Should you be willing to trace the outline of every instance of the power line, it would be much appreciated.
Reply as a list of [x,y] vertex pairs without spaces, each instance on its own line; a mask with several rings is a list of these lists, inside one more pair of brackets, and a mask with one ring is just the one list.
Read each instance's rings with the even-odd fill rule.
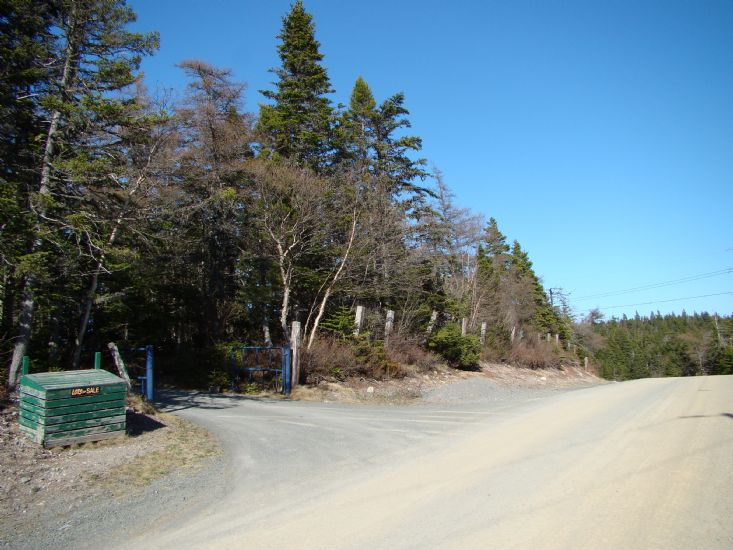
[[641,303],[618,305],[595,308],[592,308],[590,311],[593,309],[605,310],[610,309],[648,305],[686,300],[726,295],[733,295],[733,290],[728,292],[716,293],[696,296],[684,297],[672,299],[654,301]]
[[667,286],[684,283],[731,273],[733,273],[733,267],[720,270],[686,277],[669,281],[657,283],[621,290],[594,294],[576,298],[572,301],[578,301],[615,296],[639,291],[660,288]]

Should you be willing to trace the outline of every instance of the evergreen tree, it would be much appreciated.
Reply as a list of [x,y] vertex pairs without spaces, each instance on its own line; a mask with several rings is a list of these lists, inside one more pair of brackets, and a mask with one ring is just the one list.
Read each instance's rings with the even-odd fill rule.
[[[604,341],[595,351],[595,357],[601,364],[603,376],[620,380],[656,376],[688,376],[704,374],[727,374],[730,347],[716,337],[716,322],[709,314],[662,315],[658,312],[650,317],[623,318],[586,325]],[[730,319],[724,318],[719,321],[721,326]]]
[[432,194],[428,189],[418,183],[428,176],[423,159],[413,160],[409,154],[419,152],[423,141],[417,136],[396,136],[400,130],[411,126],[408,118],[409,112],[404,105],[404,94],[398,93],[388,98],[378,106],[370,88],[362,77],[358,77],[353,88],[348,109],[340,119],[338,135],[339,160],[364,178],[371,178],[372,183],[364,182],[368,186],[381,186],[382,193],[391,201],[404,200],[403,210],[408,212],[418,206],[425,197]]
[[338,130],[340,147],[339,158],[340,162],[349,162],[360,175],[364,176],[372,171],[370,165],[371,150],[376,139],[375,131],[376,101],[369,86],[362,77],[358,77],[354,85],[350,99],[348,110],[343,113]]
[[43,118],[36,108],[35,95],[45,88],[47,72],[45,62],[49,57],[52,45],[51,28],[53,13],[51,4],[40,0],[0,1],[0,106],[0,217],[3,221],[0,227],[0,299],[2,303],[2,318],[0,322],[0,356],[5,357],[11,347],[14,317],[19,290],[22,285],[24,262],[32,236],[28,199],[36,181],[34,170],[40,150],[36,137],[43,132]]
[[225,317],[231,318],[238,280],[237,261],[240,249],[252,253],[246,238],[251,236],[249,214],[244,206],[252,203],[252,192],[246,184],[243,162],[252,156],[248,117],[240,113],[243,85],[231,81],[231,71],[217,68],[198,60],[186,60],[180,66],[189,78],[188,92],[183,105],[177,110],[176,117],[179,124],[179,154],[175,160],[175,177],[180,186],[179,207],[185,207],[185,213],[179,220],[191,245],[183,252],[190,264],[201,268],[195,283],[201,305],[196,314],[197,333],[194,339],[205,346],[219,342],[225,333]]
[[264,154],[270,156],[282,156],[308,165],[317,170],[324,168],[328,163],[332,147],[331,132],[333,120],[333,110],[326,95],[333,91],[326,70],[321,64],[324,55],[320,53],[320,45],[314,35],[315,28],[311,14],[305,11],[302,1],[296,0],[287,16],[283,17],[283,26],[279,37],[278,51],[282,67],[270,70],[278,76],[275,91],[265,90],[260,92],[271,101],[272,105],[261,105],[258,128]]
[[411,159],[408,153],[420,151],[421,140],[414,136],[395,136],[399,130],[410,126],[402,94],[396,94],[378,105],[367,83],[360,76],[356,81],[350,98],[349,109],[344,112],[339,121],[335,172],[340,178],[353,180],[357,189],[359,205],[362,212],[359,233],[365,243],[365,254],[356,260],[364,282],[359,293],[361,299],[371,303],[391,304],[407,290],[422,286],[414,280],[420,270],[417,258],[408,247],[417,239],[411,232],[418,227],[405,222],[408,217],[417,218],[424,211],[425,199],[429,192],[417,182],[428,175],[423,168],[424,161]]
[[135,13],[121,0],[64,0],[58,2],[49,28],[48,47],[50,62],[46,60],[45,86],[36,94],[34,107],[48,122],[41,139],[42,146],[33,169],[34,185],[28,189],[27,203],[33,212],[32,241],[25,259],[30,266],[26,273],[18,316],[18,330],[8,380],[10,388],[15,386],[21,358],[26,354],[31,336],[36,293],[49,255],[63,251],[66,243],[94,257],[95,245],[85,220],[86,198],[90,192],[90,181],[96,186],[115,185],[108,176],[115,173],[106,150],[117,145],[118,128],[126,122],[125,99],[119,92],[136,80],[141,57],[157,48],[158,35],[127,32],[125,27],[135,20]]
[[484,232],[484,249],[487,256],[496,259],[499,264],[504,268],[508,268],[510,264],[510,259],[509,254],[510,248],[506,243],[506,236],[499,230],[497,222],[495,218],[491,217]]
[[518,241],[514,240],[511,252],[511,257],[512,267],[515,272],[515,276],[528,282],[531,289],[531,299],[534,305],[534,313],[532,317],[532,322],[535,327],[542,332],[562,333],[563,338],[567,338],[567,334],[562,330],[563,326],[556,312],[550,304],[542,284],[533,269],[532,264],[527,253],[521,247]]

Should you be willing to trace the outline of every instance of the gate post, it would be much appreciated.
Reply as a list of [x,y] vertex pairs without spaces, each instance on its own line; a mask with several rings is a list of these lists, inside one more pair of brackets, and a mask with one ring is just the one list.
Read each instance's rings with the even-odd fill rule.
[[286,345],[282,347],[282,372],[283,392],[285,396],[290,395],[291,391],[291,351],[290,346]]
[[146,399],[152,402],[154,397],[154,357],[153,353],[154,349],[153,345],[147,345],[145,349],[146,353]]
[[298,385],[300,376],[300,358],[301,336],[301,324],[297,321],[293,321],[291,327],[291,375],[290,379],[292,379],[291,388]]
[[356,307],[355,322],[355,327],[353,333],[356,336],[358,336],[361,330],[364,318],[364,306],[359,305]]
[[395,314],[393,310],[388,310],[386,320],[385,326],[384,345],[385,349],[388,346],[390,335],[392,331],[394,322]]

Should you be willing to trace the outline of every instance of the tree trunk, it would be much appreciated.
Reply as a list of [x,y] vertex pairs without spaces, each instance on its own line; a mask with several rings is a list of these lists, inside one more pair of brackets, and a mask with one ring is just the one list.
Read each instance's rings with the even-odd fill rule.
[[[35,300],[33,295],[36,279],[32,274],[24,280],[18,325],[18,332],[9,369],[8,384],[8,389],[14,390],[17,385],[18,374],[22,358],[26,355],[31,338]],[[70,25],[66,36],[67,42],[65,53],[64,67],[59,85],[60,95],[66,96],[76,75],[76,65],[78,61],[76,54],[77,45],[76,26],[77,21],[76,12],[76,4],[72,4],[72,10],[70,16]],[[55,143],[61,118],[61,111],[56,110],[52,112],[50,124],[46,136],[42,161],[39,194],[44,198],[50,196],[50,184],[52,161],[55,151]],[[31,254],[39,250],[42,244],[41,233],[41,227],[45,213],[44,201],[42,199],[36,207],[35,236],[29,252]]]
[[272,346],[272,341],[269,327],[267,318],[263,319],[262,324],[263,335],[265,346],[270,347]]
[[[84,340],[98,286],[99,276],[104,267],[105,253],[103,252],[100,257],[95,268],[86,296],[81,322],[75,341],[75,345],[72,363],[74,369],[78,368]],[[144,176],[140,175],[137,179],[135,186],[126,198],[124,204],[115,221],[114,227],[106,243],[106,248],[110,248],[114,245],[125,215],[126,215],[133,196],[142,183]]]
[[290,286],[291,273],[289,268],[286,273],[286,271],[281,268],[281,272],[283,280],[283,296],[281,305],[280,320],[282,330],[285,338],[289,340],[289,329],[288,325],[289,303],[291,289]]
[[89,288],[86,294],[84,308],[80,325],[75,341],[75,345],[72,362],[72,368],[77,369],[79,365],[86,331],[98,285],[99,273],[102,267],[102,260],[100,260],[92,276]]
[[4,338],[11,334],[13,326],[13,314],[15,309],[16,289],[16,283],[10,268],[5,268],[4,273],[2,286],[3,290],[2,303],[2,318],[0,321],[0,337]]
[[34,300],[33,294],[28,283],[25,283],[23,292],[18,323],[18,333],[9,370],[8,381],[7,387],[10,391],[14,390],[17,386],[22,358],[26,355],[31,335]]
[[128,390],[132,388],[131,381],[123,360],[115,343],[111,342],[107,345],[112,355],[113,361],[116,366],[121,377],[125,380]]
[[311,328],[306,350],[310,351],[312,344],[315,339],[316,333],[321,319],[325,310],[326,305],[334,287],[340,278],[347,262],[354,242],[357,218],[357,213],[354,211],[351,231],[344,258],[325,291],[319,307],[318,312]]

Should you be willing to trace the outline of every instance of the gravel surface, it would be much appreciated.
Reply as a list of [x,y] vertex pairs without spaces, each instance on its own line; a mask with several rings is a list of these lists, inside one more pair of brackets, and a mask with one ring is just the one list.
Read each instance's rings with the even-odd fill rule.
[[198,510],[215,501],[224,493],[224,460],[221,456],[208,459],[198,472],[178,472],[157,480],[135,493],[117,497],[108,495],[102,495],[79,502],[69,494],[66,509],[49,511],[37,518],[33,525],[28,525],[26,530],[13,533],[4,531],[0,543],[1,548],[34,549],[64,549],[99,548],[103,546],[121,544],[141,527],[153,525],[160,522],[167,523],[177,519],[184,520],[187,515],[194,515]]
[[144,414],[128,409],[128,429],[132,435],[113,440],[45,450],[19,433],[16,407],[10,406],[0,413],[0,548],[98,548],[100,540],[110,541],[123,540],[138,528],[205,505],[223,492],[224,459],[217,454],[218,444],[207,432],[170,415]]
[[487,364],[478,372],[461,373],[462,378],[453,378],[445,380],[438,380],[422,389],[421,395],[422,401],[431,404],[475,404],[517,400],[535,399],[552,396],[560,392],[598,385],[606,382],[579,368],[569,367],[562,369],[528,369],[496,364]]
[[[425,403],[406,407],[336,403],[270,402],[226,396],[195,395],[195,405],[180,412],[216,431],[231,456],[227,493],[201,514],[191,514],[175,522],[143,529],[123,544],[122,548],[195,549],[203,548],[310,549],[405,549],[524,548],[548,550],[651,548],[671,550],[732,548],[733,471],[730,467],[733,377],[700,377],[639,380],[572,391],[556,391],[562,381],[547,374],[529,373],[545,388],[528,388],[529,380],[499,390],[508,400],[462,406]],[[482,400],[497,389],[489,383],[472,381],[431,394],[449,397],[459,390]],[[530,396],[545,391],[546,398],[513,399],[517,395]]]
[[[210,402],[196,394],[183,400],[182,415],[212,429],[224,438],[225,455],[206,458],[198,467],[181,469],[143,486],[122,491],[106,485],[104,469],[113,467],[103,456],[120,453],[122,461],[139,453],[135,446],[69,450],[55,454],[60,469],[46,478],[63,477],[71,471],[77,475],[88,463],[95,476],[77,476],[63,484],[37,484],[44,476],[29,472],[30,482],[15,489],[30,491],[25,506],[13,511],[11,521],[0,520],[0,548],[69,548],[130,547],[129,541],[136,537],[134,547],[144,546],[145,537],[140,532],[157,533],[158,527],[184,524],[224,498],[230,498],[238,475],[245,478],[251,493],[262,480],[251,466],[257,462],[268,472],[271,446],[278,447],[280,435],[288,453],[292,453],[297,433],[304,438],[302,445],[312,445],[309,422],[303,422],[300,410],[316,415],[313,404],[276,400],[244,399],[254,407],[243,410],[265,415],[267,419],[252,425],[248,420],[228,442],[226,432],[217,431],[207,410],[221,408],[222,419],[243,397],[223,396]],[[389,455],[393,445],[400,446],[405,432],[415,426],[423,430],[408,435],[411,440],[432,439],[443,430],[455,431],[465,424],[453,424],[453,413],[443,419],[423,416],[430,413],[422,408],[464,405],[468,407],[525,401],[551,396],[568,389],[603,383],[599,379],[577,370],[537,371],[490,364],[480,372],[440,371],[401,380],[385,381],[353,381],[351,385],[329,384],[319,391],[303,389],[300,395],[312,400],[358,403],[350,414],[375,415],[373,433],[387,438],[381,451],[370,438],[356,437],[350,425],[344,425],[342,435],[337,426],[343,413],[322,412],[317,421],[341,434],[343,444],[339,449],[344,464],[380,461]],[[238,451],[243,437],[254,442],[272,441],[263,448],[263,458]],[[388,410],[403,404],[416,405],[401,408],[411,418],[403,428]],[[284,412],[293,416],[278,428],[270,426],[272,415]],[[292,473],[307,477],[316,465],[303,462],[303,471]],[[287,436],[282,427],[295,428],[301,423],[303,428]],[[30,462],[41,460],[24,450]],[[371,409],[369,402],[388,409]],[[50,452],[37,449],[34,453],[46,455]],[[273,480],[274,471],[262,477]],[[467,415],[467,421],[478,417]],[[333,439],[332,432],[324,442]]]
[[464,403],[482,403],[511,400],[516,399],[539,398],[554,394],[560,391],[568,391],[555,388],[535,388],[519,386],[507,386],[486,378],[471,378],[428,389],[423,392],[423,400],[432,404],[443,403],[447,404]]

